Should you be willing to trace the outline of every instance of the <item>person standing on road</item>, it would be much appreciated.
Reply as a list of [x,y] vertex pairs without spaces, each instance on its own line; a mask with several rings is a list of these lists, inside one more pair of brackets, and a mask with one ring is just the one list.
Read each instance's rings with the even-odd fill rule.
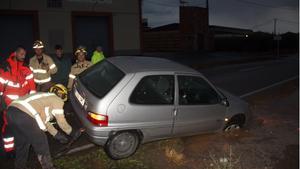
[[95,64],[103,60],[104,58],[105,60],[105,57],[103,53],[102,48],[101,46],[97,46],[95,51],[94,51],[92,56],[91,59],[92,64]]
[[91,66],[92,66],[92,64],[91,62],[86,60],[87,52],[85,48],[81,46],[80,47],[79,46],[75,52],[76,59],[76,63],[71,67],[71,71],[69,75],[68,90],[70,90],[72,89],[73,81],[76,77],[79,74]]
[[38,40],[34,42],[33,47],[35,54],[30,60],[30,65],[29,63],[30,68],[33,72],[34,78],[34,80],[37,86],[37,91],[46,92],[48,91],[53,84],[51,80],[51,75],[55,74],[57,72],[57,68],[51,57],[45,54],[44,53],[44,45],[42,41],[40,41]]
[[22,46],[18,46],[15,51],[10,55],[6,61],[0,65],[0,88],[1,106],[0,115],[1,113],[0,119],[1,123],[0,127],[2,127],[2,134],[5,152],[7,152],[7,155],[14,150],[14,138],[11,131],[11,128],[6,118],[7,114],[6,107],[11,104],[12,101],[30,93],[36,93],[36,87],[33,79],[33,75],[32,71],[28,67],[24,65],[24,60],[26,55],[26,51]]
[[[54,169],[51,157],[48,143],[46,135],[44,132],[48,131],[53,137],[61,143],[64,144],[68,143],[68,137],[64,133],[70,136],[72,140],[76,140],[80,136],[81,132],[80,130],[74,130],[68,123],[65,118],[63,106],[65,101],[67,100],[67,90],[62,84],[58,84],[50,88],[50,92],[39,92],[35,94],[31,94],[20,98],[12,102],[8,109],[8,113],[7,120],[11,124],[16,141],[16,150],[15,169],[22,169],[26,168],[26,165],[29,151],[31,145],[34,149],[34,150],[43,169]],[[59,131],[49,122],[55,118],[58,125],[64,132]]]
[[56,84],[62,84],[65,86],[67,86],[68,82],[68,75],[69,75],[72,64],[71,58],[64,55],[62,46],[60,45],[56,45],[55,48],[55,52],[56,54],[54,58],[53,56],[53,60],[55,64],[57,67],[58,71],[53,75],[52,76],[52,82]]

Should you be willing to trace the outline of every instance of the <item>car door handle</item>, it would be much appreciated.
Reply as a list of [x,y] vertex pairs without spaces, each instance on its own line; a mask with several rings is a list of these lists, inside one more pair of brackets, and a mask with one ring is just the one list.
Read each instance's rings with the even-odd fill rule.
[[177,116],[177,109],[174,109],[174,113],[173,111],[174,116]]

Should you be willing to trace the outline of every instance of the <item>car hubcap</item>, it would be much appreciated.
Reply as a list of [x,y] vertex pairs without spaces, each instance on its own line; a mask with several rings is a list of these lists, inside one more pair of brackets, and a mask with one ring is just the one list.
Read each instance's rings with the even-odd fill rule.
[[237,124],[232,124],[230,125],[225,128],[225,132],[227,132],[240,129],[240,126]]
[[126,133],[122,133],[124,134],[121,134],[114,139],[112,143],[112,151],[116,154],[121,155],[125,155],[129,154],[133,151],[136,144],[136,142],[135,137],[130,134]]

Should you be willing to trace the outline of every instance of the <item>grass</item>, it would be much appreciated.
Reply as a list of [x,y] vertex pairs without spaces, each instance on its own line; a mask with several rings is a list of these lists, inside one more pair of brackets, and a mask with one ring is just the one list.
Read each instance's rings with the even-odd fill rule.
[[232,148],[230,145],[226,149],[226,151],[216,152],[214,152],[218,154],[214,154],[211,152],[207,154],[208,159],[203,161],[201,165],[195,163],[184,154],[184,142],[180,139],[172,139],[168,140],[165,140],[153,143],[146,144],[140,147],[136,154],[127,159],[119,160],[111,160],[105,153],[102,148],[97,148],[93,150],[88,150],[84,152],[77,154],[66,156],[55,160],[54,163],[58,168],[63,169],[144,169],[167,168],[179,169],[186,168],[192,168],[198,169],[202,168],[211,169],[241,169],[240,157],[233,153]]
[[232,147],[230,145],[229,148],[229,152],[225,153],[224,154],[223,156],[219,157],[216,156],[211,153],[209,153],[209,157],[210,159],[208,163],[209,163],[206,168],[209,169],[241,169],[240,157],[236,156],[232,151]]
[[97,148],[93,150],[87,150],[78,154],[71,155],[62,157],[58,159],[54,160],[54,164],[61,169],[150,169],[157,168],[162,165],[166,165],[167,161],[175,164],[176,167],[182,165],[183,157],[182,153],[183,149],[183,142],[179,139],[171,139],[169,140],[165,140],[153,143],[146,144],[141,146],[135,154],[129,158],[121,160],[111,160],[105,153],[102,148]]
[[138,158],[139,154],[137,154],[132,157],[126,159],[120,160],[112,160],[107,157],[105,153],[101,148],[97,148],[96,150],[90,150],[87,154],[87,152],[81,155],[71,155],[63,157],[59,159],[54,160],[54,164],[59,168],[64,169],[134,169],[151,169],[147,166]]

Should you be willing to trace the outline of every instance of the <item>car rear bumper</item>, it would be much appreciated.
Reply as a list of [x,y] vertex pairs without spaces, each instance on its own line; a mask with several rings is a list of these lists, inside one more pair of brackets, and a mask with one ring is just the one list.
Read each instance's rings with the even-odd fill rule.
[[98,145],[104,146],[106,143],[109,137],[109,135],[112,130],[111,128],[107,127],[100,127],[93,125],[89,120],[88,122],[87,116],[86,118],[87,113],[83,108],[79,102],[77,100],[74,94],[74,92],[71,92],[70,96],[70,100],[74,110],[84,129],[89,138],[90,141]]

